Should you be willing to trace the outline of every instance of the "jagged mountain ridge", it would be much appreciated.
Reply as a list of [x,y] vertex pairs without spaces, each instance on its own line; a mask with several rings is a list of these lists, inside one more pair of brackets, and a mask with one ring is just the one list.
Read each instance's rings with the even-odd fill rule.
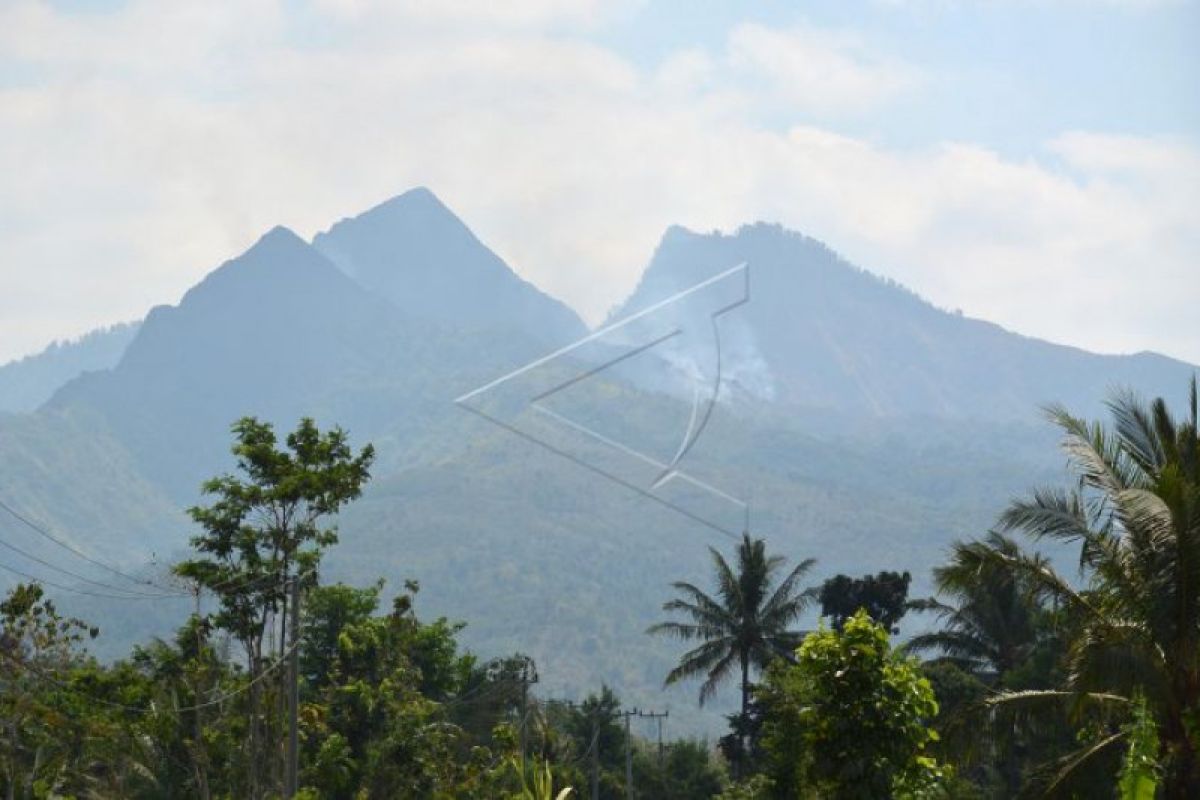
[[314,246],[359,283],[383,297],[409,316],[468,329],[522,329],[554,345],[575,340],[587,331],[574,311],[520,278],[498,256],[480,242],[464,223],[425,187],[418,187],[391,199],[355,217],[343,220],[313,238]]
[[[52,408],[85,408],[100,415],[136,457],[146,474],[154,475],[176,499],[193,497],[201,479],[227,460],[229,423],[248,413],[274,420],[293,420],[305,414],[338,421],[350,428],[371,428],[370,377],[389,356],[413,361],[405,347],[416,339],[389,305],[349,279],[294,233],[276,227],[240,257],[227,262],[186,293],[178,305],[153,308],[119,364],[113,370],[86,374],[64,386],[49,403]],[[340,388],[353,386],[362,380],[360,401],[352,408],[338,402]]]
[[779,405],[833,408],[871,416],[919,416],[996,419],[1029,419],[1040,405],[1056,400],[1082,412],[1101,413],[1101,401],[1115,386],[1128,386],[1149,394],[1175,394],[1196,367],[1151,352],[1127,356],[1102,355],[1022,336],[991,323],[940,310],[910,291],[847,263],[822,243],[774,224],[746,225],[733,234],[697,234],[680,227],[668,229],[633,294],[610,315],[617,320],[742,262],[750,269],[750,301],[721,320],[722,334],[737,343],[744,366],[742,381],[755,383]]
[[83,372],[108,369],[116,365],[139,328],[140,322],[127,322],[99,328],[75,339],[54,342],[40,352],[0,365],[0,412],[31,412],[48,400],[59,387]]
[[[228,428],[233,420],[248,413],[288,426],[305,414],[374,440],[399,444],[384,450],[402,463],[428,441],[436,448],[440,429],[461,423],[450,400],[502,369],[510,369],[546,350],[544,316],[557,320],[557,335],[578,336],[578,318],[522,281],[427,192],[412,192],[344,224],[336,238],[345,253],[355,254],[352,268],[337,267],[319,250],[285,228],[274,228],[242,255],[225,263],[185,294],[178,305],[154,308],[114,369],[83,375],[65,385],[49,403],[54,408],[85,408],[103,418],[143,467],[182,503],[193,501],[201,479],[227,466]],[[518,313],[466,318],[446,312],[456,299],[450,283],[425,284],[420,314],[404,309],[411,297],[366,286],[359,281],[375,269],[399,275],[427,272],[429,253],[455,253],[448,274],[462,266],[472,282],[487,280],[493,300],[517,297]],[[398,222],[396,240],[382,243],[376,226],[380,216]],[[432,219],[427,242],[415,249],[411,232]]]

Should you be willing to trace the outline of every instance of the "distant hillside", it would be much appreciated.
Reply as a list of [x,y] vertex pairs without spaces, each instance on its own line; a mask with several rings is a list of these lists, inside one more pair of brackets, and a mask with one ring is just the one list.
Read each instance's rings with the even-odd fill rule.
[[783,405],[841,409],[871,416],[919,415],[960,418],[1028,419],[1039,405],[1058,400],[1081,412],[1100,413],[1102,400],[1113,386],[1129,386],[1149,394],[1175,394],[1197,367],[1151,353],[1123,356],[1100,355],[1015,334],[993,324],[940,310],[906,289],[847,263],[822,243],[774,225],[760,223],[743,227],[733,235],[693,233],[677,226],[667,231],[634,293],[611,316],[615,321],[744,261],[750,268],[750,302],[722,319],[722,336],[735,343],[734,356],[741,361],[727,364],[727,371],[744,389]]
[[56,341],[40,352],[0,366],[0,412],[19,412],[32,411],[49,399],[56,390],[68,381],[84,372],[107,369],[116,364],[137,332],[140,322],[129,322],[98,329],[73,340]]
[[[709,545],[729,553],[732,540],[519,437],[468,418],[452,438],[470,446],[445,459],[381,476],[341,520],[341,542],[329,559],[329,575],[361,582],[385,574],[394,588],[403,576],[420,580],[419,608],[469,621],[464,640],[485,654],[520,650],[536,657],[546,695],[578,697],[605,680],[633,705],[669,705],[676,730],[716,731],[733,693],[701,712],[695,708],[695,685],[663,693],[660,683],[682,646],[643,633],[661,614],[673,580],[710,583]],[[762,416],[753,421],[720,409],[687,464],[700,478],[752,501],[751,530],[792,560],[815,556],[814,583],[841,571],[857,574],[884,569],[912,569],[915,595],[932,592],[928,574],[953,539],[984,533],[1008,498],[1031,483],[1056,477],[1053,437],[1042,427],[929,421],[926,425],[881,424],[865,436],[830,436],[824,417],[801,420]],[[631,441],[656,440],[663,420],[679,419],[687,409],[671,400],[609,386],[597,387],[596,400],[619,413]]]

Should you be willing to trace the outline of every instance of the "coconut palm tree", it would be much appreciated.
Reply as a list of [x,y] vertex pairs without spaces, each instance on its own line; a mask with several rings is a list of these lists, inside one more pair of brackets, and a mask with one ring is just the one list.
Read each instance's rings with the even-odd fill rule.
[[688,582],[676,582],[671,585],[681,596],[664,604],[663,611],[681,613],[688,621],[667,621],[652,626],[647,633],[674,636],[685,641],[699,640],[701,644],[684,654],[676,667],[666,677],[667,685],[704,675],[699,697],[701,706],[736,669],[741,673],[741,713],[745,718],[750,702],[750,676],[752,667],[761,671],[774,657],[791,658],[804,634],[790,628],[815,599],[815,588],[800,590],[797,584],[815,563],[815,559],[805,559],[775,582],[786,561],[783,556],[766,554],[764,540],[752,539],[747,532],[737,548],[737,566],[736,571],[716,549],[710,548],[715,570],[716,591],[713,597]]
[[[1192,380],[1187,417],[1177,422],[1161,398],[1146,405],[1130,392],[1118,393],[1108,403],[1114,421],[1111,428],[1077,419],[1058,406],[1048,412],[1065,434],[1064,447],[1079,484],[1069,489],[1039,489],[1004,512],[1000,528],[1079,545],[1083,585],[1066,580],[1042,557],[991,549],[980,550],[981,561],[1008,567],[1047,598],[1053,598],[1076,620],[1067,653],[1067,680],[1061,691],[1003,693],[992,701],[997,709],[1008,707],[1029,714],[1048,704],[1069,700],[1074,707],[1111,707],[1127,714],[1133,700],[1144,701],[1157,729],[1164,798],[1200,797],[1200,461],[1196,380]],[[1072,774],[1124,747],[1130,728],[1111,730],[1063,762],[1049,789],[1059,786]]]
[[1046,612],[1031,595],[1030,582],[1007,568],[986,568],[992,552],[1013,557],[1020,555],[1019,545],[1009,537],[993,530],[983,541],[954,543],[948,563],[934,569],[934,581],[940,596],[953,602],[936,599],[916,600],[909,604],[912,609],[937,613],[942,629],[914,636],[905,647],[910,652],[941,652],[945,660],[989,683],[1001,682],[1003,677],[1027,661],[1043,636]]
[[[1016,557],[1022,554],[1018,542],[994,530],[983,541],[955,542],[948,562],[933,571],[939,599],[911,601],[910,608],[937,614],[941,628],[914,636],[904,647],[909,652],[939,652],[938,662],[947,662],[969,674],[990,690],[1045,689],[1054,687],[1059,680],[1058,664],[1062,654],[1062,627],[1056,615],[1039,600],[1030,579],[997,562],[995,556]],[[1037,726],[1020,725],[970,701],[951,710],[944,707],[937,719],[945,750],[962,766],[981,767],[979,774],[1001,782],[994,788],[1006,797],[1017,797],[1031,769],[1049,757],[1075,750],[1075,730],[1067,713],[1042,714]]]

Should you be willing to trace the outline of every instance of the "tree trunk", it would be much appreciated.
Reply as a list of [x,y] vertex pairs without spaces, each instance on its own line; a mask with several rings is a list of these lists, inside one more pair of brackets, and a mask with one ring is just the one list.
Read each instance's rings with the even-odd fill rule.
[[1166,800],[1193,800],[1200,797],[1200,761],[1185,730],[1179,730],[1177,735],[1174,730],[1163,742],[1163,750],[1169,761],[1163,783],[1163,795]]
[[249,745],[248,784],[250,800],[260,800],[260,787],[261,733],[260,723],[261,687],[258,681],[261,653],[261,639],[250,647],[250,660],[249,725],[248,735]]
[[744,719],[748,711],[749,699],[749,652],[743,652],[740,657],[741,675],[742,675],[741,686],[741,713]]
[[744,765],[748,764],[749,760],[748,742],[746,733],[748,726],[749,688],[749,651],[743,651],[740,655],[741,679],[741,710],[739,730],[739,749],[741,756],[738,763],[734,765],[735,779],[741,779]]
[[1200,682],[1193,674],[1185,673],[1176,677],[1174,697],[1178,699],[1171,702],[1164,724],[1159,732],[1160,746],[1160,760],[1166,755],[1167,767],[1163,782],[1164,797],[1168,800],[1193,800],[1200,797],[1200,756],[1190,735],[1188,716],[1200,707],[1200,697],[1197,688]]

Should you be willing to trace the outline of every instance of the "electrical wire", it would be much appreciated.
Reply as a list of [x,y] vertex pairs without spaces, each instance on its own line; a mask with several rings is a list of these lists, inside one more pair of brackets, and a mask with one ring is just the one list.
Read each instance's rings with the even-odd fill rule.
[[149,593],[117,586],[94,580],[68,569],[61,567],[15,545],[0,539],[0,546],[10,550],[25,558],[42,565],[50,569],[88,584],[115,592],[121,592],[130,599],[156,599],[180,596],[180,592],[173,592],[168,594],[158,593]]
[[[130,581],[163,590],[163,593],[149,593],[108,584],[90,579],[80,574],[54,564],[2,540],[0,545],[55,571],[100,588],[124,594],[112,594],[78,590],[55,582],[43,580],[5,565],[0,566],[25,577],[65,591],[112,599],[173,599],[193,596],[193,592],[166,585],[144,578],[135,577],[90,556],[50,533],[0,499],[0,510],[4,511],[43,537],[83,559]],[[239,582],[233,578],[202,587],[214,592],[230,589],[235,590],[276,579],[272,574]],[[310,570],[297,576],[302,577],[312,574],[316,570]]]
[[458,706],[484,702],[511,691],[514,684],[501,681],[485,682],[457,696],[440,703],[443,709],[453,708]]
[[50,533],[42,527],[17,511],[0,498],[0,508],[38,534],[79,557],[116,575],[132,582],[168,591],[175,591],[169,587],[159,585],[152,581],[134,576],[124,572],[104,562],[94,558]]
[[[94,592],[75,588],[41,578],[0,562],[0,568],[11,573],[36,583],[43,584],[67,592],[93,597],[110,599],[133,600],[164,599],[156,596],[121,595],[99,592]],[[188,595],[180,595],[165,596],[170,599],[180,599]]]
[[[108,700],[82,690],[47,674],[38,668],[1,649],[0,655],[36,677],[64,690],[89,699],[102,705],[132,713],[147,714],[158,713],[154,707],[145,707],[133,706]],[[219,705],[244,693],[270,675],[286,662],[299,645],[301,641],[298,639],[282,653],[279,658],[245,685],[204,702],[188,706],[174,708],[175,713],[183,713],[197,711]]]

